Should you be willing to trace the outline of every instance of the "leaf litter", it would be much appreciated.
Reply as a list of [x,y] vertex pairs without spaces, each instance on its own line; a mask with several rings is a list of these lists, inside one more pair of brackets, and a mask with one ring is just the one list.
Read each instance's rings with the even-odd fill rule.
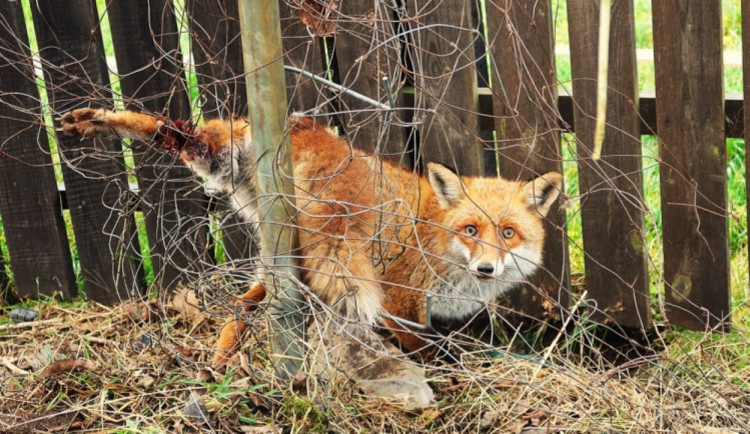
[[97,432],[115,430],[127,432],[161,431],[178,432],[531,432],[747,432],[750,428],[750,364],[736,353],[745,346],[719,337],[706,337],[698,348],[679,341],[659,354],[620,366],[601,366],[583,359],[575,360],[556,351],[540,350],[547,358],[543,364],[531,357],[506,356],[493,358],[477,353],[465,354],[460,364],[434,366],[426,369],[437,403],[424,409],[406,409],[365,395],[352,383],[327,384],[304,372],[284,383],[275,377],[269,356],[264,315],[257,313],[247,318],[249,325],[244,347],[225,367],[213,364],[214,346],[226,313],[187,314],[151,301],[142,304],[108,307],[90,303],[82,307],[67,307],[55,302],[40,303],[40,319],[21,327],[0,328],[0,432]]

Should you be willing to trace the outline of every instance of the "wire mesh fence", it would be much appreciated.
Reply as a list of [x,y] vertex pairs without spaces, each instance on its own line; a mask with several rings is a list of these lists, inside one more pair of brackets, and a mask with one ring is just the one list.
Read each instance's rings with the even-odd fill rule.
[[[55,349],[48,359],[94,354],[102,368],[80,375],[43,374],[42,397],[68,396],[23,414],[3,405],[8,429],[39,428],[38,422],[62,415],[84,427],[148,427],[234,431],[259,423],[289,430],[484,431],[669,431],[741,432],[748,429],[747,338],[744,334],[747,278],[745,203],[740,144],[725,140],[742,125],[725,102],[721,3],[711,1],[684,10],[672,1],[653,6],[656,99],[638,93],[640,68],[635,49],[638,11],[630,0],[613,2],[608,119],[602,159],[591,159],[595,115],[598,6],[584,2],[280,0],[287,101],[260,101],[288,106],[293,171],[278,171],[295,186],[294,198],[257,194],[252,136],[248,113],[239,12],[235,1],[203,0],[133,2],[77,0],[74,4],[42,0],[0,3],[0,210],[7,248],[2,254],[17,297],[74,296],[80,288],[88,300],[123,308],[47,309],[72,326],[63,338],[53,330],[17,355],[12,344],[32,340],[30,331],[0,336],[5,371],[0,383],[15,404],[36,385],[18,379],[38,368],[31,356]],[[273,376],[266,316],[269,307],[289,304],[275,284],[292,278],[300,290],[306,332],[304,368],[289,383]],[[281,223],[299,230],[299,248],[277,253],[299,260],[299,279],[274,266],[274,252],[258,249],[259,231],[269,230],[265,205],[294,199],[294,214]],[[569,63],[556,54],[555,29],[569,32]],[[130,387],[130,395],[112,392],[110,375]],[[189,407],[208,403],[207,416],[194,416]],[[145,398],[123,407],[120,400],[134,394]],[[216,352],[217,336],[229,340]],[[725,5],[725,12],[750,17]]]

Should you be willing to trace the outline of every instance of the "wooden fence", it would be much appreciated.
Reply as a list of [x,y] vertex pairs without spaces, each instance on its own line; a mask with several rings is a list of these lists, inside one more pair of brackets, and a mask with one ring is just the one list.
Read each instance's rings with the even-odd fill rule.
[[[585,261],[585,287],[598,308],[598,319],[628,327],[647,327],[651,322],[649,286],[643,228],[644,214],[640,134],[658,133],[663,221],[664,288],[668,320],[695,329],[729,325],[730,302],[725,137],[743,135],[742,99],[724,100],[720,1],[654,1],[653,14],[657,98],[638,96],[632,0],[613,1],[606,141],[600,161],[590,159],[595,108],[598,18],[597,2],[568,0],[573,97],[557,93],[551,7],[546,1],[494,0],[486,2],[486,25],[475,2],[342,0],[335,9],[317,8],[314,1],[281,1],[285,63],[336,81],[350,89],[398,108],[392,111],[375,110],[348,94],[337,94],[311,79],[287,73],[289,110],[311,110],[359,146],[416,167],[426,160],[443,162],[466,174],[496,174],[519,180],[552,170],[562,171],[561,132],[574,131],[577,146]],[[140,192],[130,192],[119,140],[103,141],[98,149],[82,149],[80,141],[57,134],[56,140],[76,247],[83,288],[89,299],[110,304],[142,288],[143,272],[132,214],[120,212],[139,203],[143,212],[157,284],[170,290],[182,279],[192,263],[206,259],[211,237],[205,224],[193,216],[205,216],[210,203],[185,168],[154,152],[133,152]],[[21,2],[0,2],[0,208],[15,285],[23,298],[59,293],[73,297],[78,288],[50,151]],[[195,114],[187,91],[174,2],[108,0],[106,10],[111,29],[121,99],[127,107],[185,119]],[[38,0],[30,3],[49,112],[54,116],[82,106],[111,106],[114,101],[101,34],[101,14],[94,0]],[[237,5],[233,0],[186,0],[185,10],[203,117],[243,115],[246,105]],[[565,210],[549,217],[544,269],[530,285],[515,294],[510,302],[519,315],[556,319],[569,303],[570,272]],[[228,219],[222,222],[228,257],[238,257],[250,251],[241,225]],[[743,1],[745,93],[750,92],[750,29],[750,11]]]

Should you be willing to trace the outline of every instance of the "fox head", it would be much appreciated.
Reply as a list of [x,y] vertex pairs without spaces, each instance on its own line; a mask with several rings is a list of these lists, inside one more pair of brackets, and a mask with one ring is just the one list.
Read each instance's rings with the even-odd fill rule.
[[490,279],[510,284],[520,282],[533,273],[541,262],[544,239],[543,221],[561,191],[562,175],[553,171],[528,182],[513,182],[501,178],[461,177],[440,164],[430,163],[428,167],[428,179],[440,208],[439,217],[431,219],[433,223],[441,226],[447,238],[440,241],[446,251],[438,253],[444,259],[466,270],[481,281]]

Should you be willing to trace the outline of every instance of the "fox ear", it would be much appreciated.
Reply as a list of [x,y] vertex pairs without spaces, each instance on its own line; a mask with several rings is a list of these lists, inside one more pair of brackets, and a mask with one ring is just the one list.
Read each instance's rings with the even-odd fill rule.
[[535,210],[545,217],[552,205],[558,197],[562,188],[562,175],[556,172],[549,172],[529,182],[523,187],[522,192],[530,209]]
[[442,208],[446,209],[458,203],[465,196],[464,189],[462,185],[461,178],[455,173],[441,164],[435,163],[428,163],[428,179],[437,197],[439,203]]

